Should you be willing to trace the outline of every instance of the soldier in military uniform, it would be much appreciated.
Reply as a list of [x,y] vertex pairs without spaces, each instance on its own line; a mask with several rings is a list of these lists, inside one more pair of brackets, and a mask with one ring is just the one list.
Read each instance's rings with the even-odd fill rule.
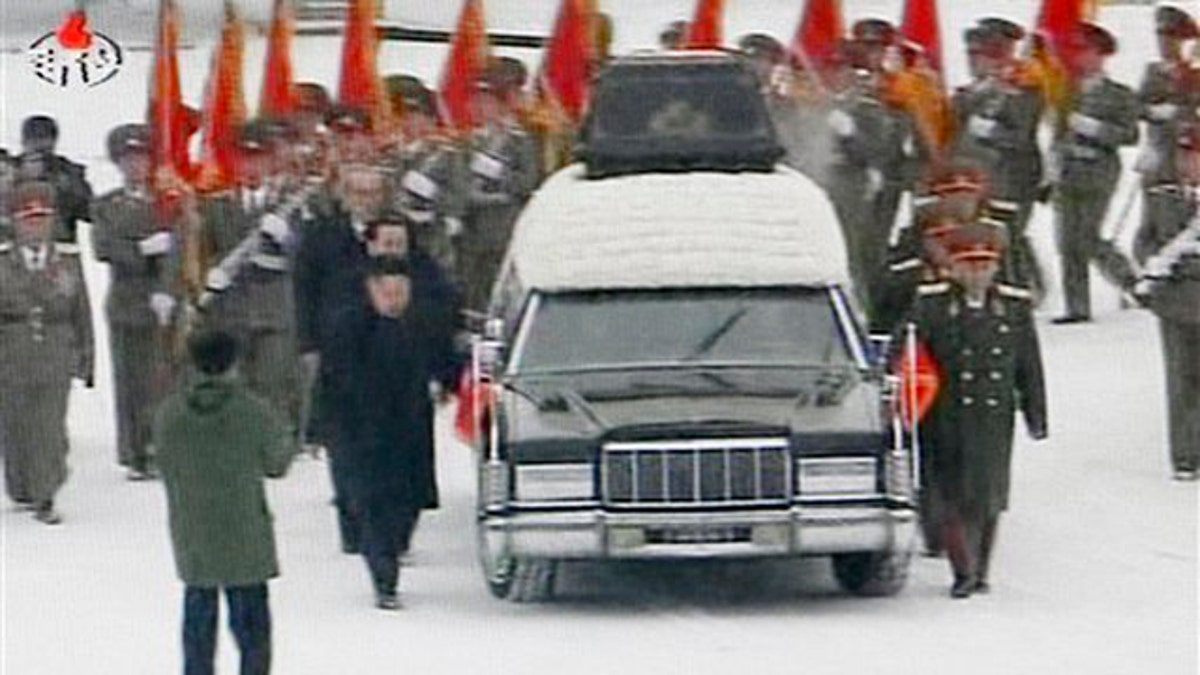
[[[1141,105],[1141,118],[1146,124],[1146,144],[1136,168],[1140,172],[1143,201],[1141,232],[1180,230],[1187,221],[1192,210],[1185,187],[1179,179],[1178,142],[1191,126],[1197,123],[1197,108],[1200,104],[1200,72],[1188,62],[1182,48],[1186,41],[1200,36],[1196,23],[1182,10],[1167,5],[1156,9],[1155,16],[1161,60],[1147,66],[1138,94]],[[1137,256],[1143,259],[1148,256],[1144,250]]]
[[1178,149],[1174,154],[1178,163],[1176,185],[1183,192],[1189,215],[1184,218],[1166,218],[1144,222],[1135,239],[1134,255],[1144,270],[1144,277],[1137,286],[1137,293],[1159,318],[1166,374],[1170,454],[1175,480],[1194,481],[1200,474],[1200,213],[1197,209],[1197,195],[1200,190],[1200,127],[1193,127],[1179,136]]
[[444,271],[452,275],[458,274],[454,240],[462,234],[466,205],[466,192],[469,181],[466,171],[465,157],[459,146],[438,132],[435,95],[418,79],[412,76],[395,76],[386,80],[393,97],[393,107],[399,106],[404,111],[401,124],[405,144],[397,156],[393,168],[395,207],[408,219],[416,244],[434,258]]
[[1010,223],[1011,246],[1006,261],[1006,278],[1041,291],[1044,283],[1026,231],[1043,178],[1041,153],[1037,137],[1044,106],[1042,92],[1018,78],[1018,63],[1015,56],[1016,45],[1024,36],[1024,31],[1014,23],[1000,18],[985,18],[968,31],[967,40],[973,74],[973,81],[955,91],[953,103],[960,131],[957,153],[978,161],[990,177],[991,199],[1009,203],[1014,214]]
[[18,185],[14,199],[14,241],[0,243],[0,393],[0,434],[5,440],[5,479],[8,495],[17,503],[34,509],[36,519],[50,525],[62,520],[54,508],[54,496],[66,480],[68,444],[66,418],[71,381],[76,378],[90,388],[93,384],[93,335],[87,289],[76,246],[53,241],[52,234],[56,220],[54,187],[44,182],[29,182]]
[[283,413],[294,431],[298,431],[301,402],[299,353],[296,342],[293,269],[293,258],[298,239],[295,211],[301,204],[289,204],[293,194],[281,193],[273,183],[276,139],[266,124],[256,121],[248,123],[239,133],[239,183],[235,189],[209,197],[200,206],[211,257],[203,302],[209,321],[237,336],[243,355],[242,370],[249,388]]
[[53,119],[43,115],[34,115],[23,121],[21,132],[22,152],[15,160],[20,180],[48,181],[55,189],[58,215],[54,236],[55,240],[72,244],[76,242],[78,222],[89,220],[92,189],[85,176],[85,167],[55,153],[59,130]]
[[[1053,321],[1058,324],[1085,322],[1091,319],[1089,264],[1101,254],[1100,231],[1121,172],[1119,148],[1137,143],[1139,107],[1136,96],[1130,88],[1107,77],[1104,71],[1105,59],[1116,52],[1117,42],[1107,30],[1093,23],[1082,23],[1075,35],[1077,86],[1056,138],[1055,149],[1059,169],[1055,202],[1057,216],[1058,244],[1062,261],[1062,282],[1065,298],[1065,313]],[[1116,269],[1109,263],[1100,269],[1117,287],[1128,288],[1135,281],[1131,268]]]
[[896,31],[889,23],[876,19],[859,21],[853,28],[854,39],[847,48],[848,63],[853,72],[851,86],[838,96],[827,120],[833,132],[836,159],[830,168],[827,189],[838,216],[846,242],[851,274],[859,299],[872,315],[871,299],[879,296],[879,286],[883,281],[888,243],[902,194],[909,186],[912,167],[910,152],[914,129],[911,116],[884,102],[884,61],[887,50],[895,43]]
[[[1028,294],[994,282],[1000,267],[1002,240],[994,228],[970,223],[958,229],[947,244],[952,262],[950,279],[922,286],[908,322],[915,327],[915,338],[927,346],[941,372],[939,393],[921,426],[921,441],[930,484],[941,520],[941,538],[955,575],[951,595],[957,599],[988,590],[989,566],[999,515],[1007,508],[1015,411],[1021,409],[1030,436],[1038,440],[1047,437],[1046,401],[1040,352]],[[896,344],[904,346],[906,335],[902,331]]]
[[492,62],[480,84],[481,92],[476,100],[482,125],[470,141],[468,164],[470,174],[466,215],[462,234],[458,239],[457,261],[467,309],[481,312],[486,310],[492,287],[506,251],[518,215],[536,186],[540,174],[536,142],[521,125],[511,101],[520,88],[511,72],[497,62]]
[[155,380],[163,377],[170,358],[168,332],[176,305],[171,259],[176,248],[173,233],[160,229],[149,187],[149,130],[144,124],[123,124],[108,134],[108,155],[123,173],[124,185],[98,198],[92,206],[93,246],[97,259],[110,265],[111,279],[105,306],[108,321],[115,396],[118,463],[128,469],[129,480],[144,480],[154,476],[150,437],[154,403],[166,393],[170,383]]

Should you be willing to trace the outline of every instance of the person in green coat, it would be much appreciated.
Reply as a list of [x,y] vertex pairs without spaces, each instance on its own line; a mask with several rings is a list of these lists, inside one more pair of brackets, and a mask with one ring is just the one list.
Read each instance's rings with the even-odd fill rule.
[[230,614],[230,623],[241,653],[241,673],[258,675],[270,672],[271,648],[267,581],[279,575],[272,521],[263,486],[263,477],[282,478],[295,451],[296,439],[278,413],[263,400],[250,393],[236,372],[238,343],[227,331],[199,332],[188,339],[188,350],[195,372],[189,382],[162,404],[156,415],[153,436],[168,502],[169,520],[177,572],[186,587],[183,626],[185,672],[190,675],[212,674],[215,651],[219,590],[224,589]]
[[[954,574],[951,597],[964,598],[976,592],[988,592],[989,563],[1000,513],[1007,509],[1015,411],[1021,410],[1031,437],[1038,440],[1047,437],[1046,399],[1040,351],[1028,291],[994,282],[1000,267],[1003,240],[994,228],[977,224],[961,226],[947,244],[952,262],[949,279],[922,286],[908,322],[915,328],[915,339],[926,345],[942,375],[938,394],[920,428],[926,473],[941,519],[941,539]],[[906,344],[907,329],[897,344]]]

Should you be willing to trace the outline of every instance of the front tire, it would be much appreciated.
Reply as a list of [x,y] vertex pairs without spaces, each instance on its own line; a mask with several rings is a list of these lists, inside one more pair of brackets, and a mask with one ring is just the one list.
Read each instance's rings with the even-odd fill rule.
[[911,557],[911,551],[888,550],[887,551],[851,553],[834,555],[832,561],[834,575],[840,587],[849,592],[864,597],[883,597],[894,596],[902,590],[907,580]]

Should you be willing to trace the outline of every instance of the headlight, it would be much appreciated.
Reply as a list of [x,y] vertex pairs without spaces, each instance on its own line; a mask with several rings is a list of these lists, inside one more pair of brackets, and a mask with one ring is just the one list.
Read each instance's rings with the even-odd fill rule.
[[873,496],[877,494],[877,480],[876,459],[868,457],[857,457],[853,458],[802,458],[797,461],[797,488],[801,497],[815,496],[848,498]]
[[581,501],[594,499],[594,471],[591,464],[547,464],[519,466],[516,469],[516,495],[518,501],[532,502],[551,501]]

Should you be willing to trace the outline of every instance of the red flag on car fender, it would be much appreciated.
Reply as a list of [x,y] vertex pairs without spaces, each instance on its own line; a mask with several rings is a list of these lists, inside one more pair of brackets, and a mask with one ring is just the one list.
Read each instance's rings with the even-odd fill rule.
[[439,90],[440,106],[444,123],[460,132],[469,132],[477,126],[474,102],[479,89],[479,81],[486,69],[489,49],[482,0],[465,0],[451,45],[449,55],[441,75]]
[[455,428],[457,436],[464,444],[473,445],[479,441],[491,409],[487,384],[476,380],[472,375],[471,369],[464,369],[459,379],[457,396],[458,402],[455,420]]
[[940,368],[926,344],[913,336],[908,342],[903,350],[893,364],[893,372],[900,377],[901,383],[899,399],[901,413],[905,428],[911,431],[918,422],[922,421],[937,398],[942,382]]
[[552,96],[556,105],[573,124],[581,123],[589,102],[593,61],[595,51],[593,40],[594,5],[588,0],[563,0],[552,34],[548,43],[541,68],[542,88]]
[[900,31],[905,40],[920,46],[929,67],[940,75],[944,73],[940,34],[940,25],[937,0],[907,0]]
[[196,179],[196,188],[204,193],[230,188],[237,180],[237,133],[246,120],[246,107],[243,86],[243,62],[245,43],[244,28],[231,2],[225,2],[225,19],[220,41],[213,55],[213,62],[205,96],[199,170]]
[[692,20],[689,24],[687,35],[684,41],[684,49],[699,50],[720,49],[724,43],[723,36],[724,10],[725,0],[698,0]]
[[377,0],[352,0],[347,12],[347,22],[342,54],[338,91],[338,105],[363,110],[370,114],[372,129],[376,134],[386,133],[390,126],[390,112],[388,98],[384,94],[377,68],[377,45],[378,41],[375,25],[377,13]]
[[818,74],[830,67],[835,61],[839,45],[845,34],[845,27],[840,0],[807,0],[791,46],[791,51],[794,58],[806,68],[815,69]]
[[179,14],[174,0],[161,0],[152,62],[147,120],[150,130],[152,188],[158,194],[179,188],[191,179],[192,169],[188,151],[188,139],[193,129],[189,129],[189,116],[182,101],[178,64]]
[[291,49],[294,27],[291,4],[291,0],[274,0],[272,15],[269,31],[263,84],[259,101],[259,116],[276,118],[288,116],[294,112],[296,104],[294,92],[294,72],[291,56]]

